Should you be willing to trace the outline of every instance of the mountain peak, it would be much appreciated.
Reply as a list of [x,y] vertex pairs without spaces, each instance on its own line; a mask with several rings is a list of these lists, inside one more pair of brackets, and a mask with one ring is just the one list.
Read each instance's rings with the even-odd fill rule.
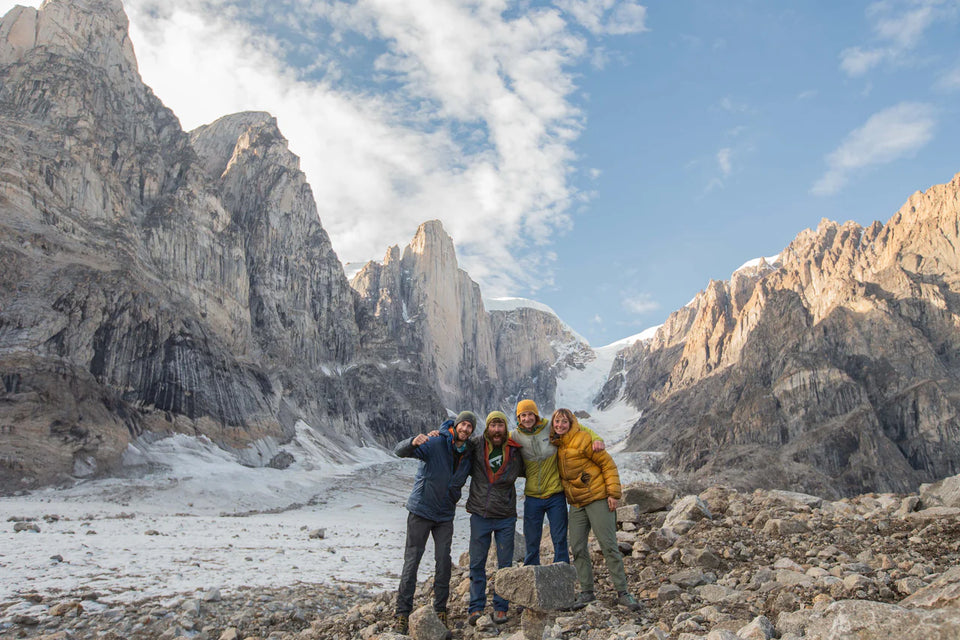
[[421,256],[432,255],[436,258],[456,264],[456,258],[453,240],[445,230],[440,220],[431,220],[421,224],[407,249],[414,254]]
[[120,0],[45,0],[38,10],[17,5],[7,13],[0,22],[0,63],[12,63],[20,60],[34,49],[43,49],[64,56],[81,58],[94,65],[110,71],[117,70],[137,72],[137,63],[128,30],[129,22]]
[[[288,151],[287,141],[280,132],[276,118],[267,112],[259,111],[247,111],[224,116],[207,125],[203,125],[190,132],[191,142],[197,152],[206,171],[211,177],[219,178],[227,168],[239,146],[247,149],[258,134],[263,134],[272,142],[279,142],[284,151]],[[299,165],[299,159],[294,157],[291,151],[286,165],[296,169]]]

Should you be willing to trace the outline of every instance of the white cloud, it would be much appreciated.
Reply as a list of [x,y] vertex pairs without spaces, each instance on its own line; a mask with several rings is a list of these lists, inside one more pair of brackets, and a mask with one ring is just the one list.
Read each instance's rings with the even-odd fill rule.
[[886,164],[915,153],[932,139],[936,121],[934,110],[930,105],[918,103],[902,103],[872,115],[863,126],[851,132],[836,150],[826,157],[828,170],[813,186],[811,190],[815,195],[830,195],[839,191],[847,182],[853,172],[871,165]]
[[888,50],[880,49],[863,50],[859,47],[853,47],[843,50],[840,55],[841,59],[841,68],[848,76],[855,77],[863,75],[871,69],[881,63],[884,59],[890,55]]
[[939,8],[944,6],[944,2],[940,0],[912,0],[906,4],[891,2],[877,2],[869,6],[866,14],[873,22],[873,29],[880,38],[892,42],[898,49],[908,49],[914,47],[921,40],[926,29],[932,25],[937,17]]
[[274,0],[125,0],[132,38],[144,80],[189,129],[236,111],[263,110],[275,114],[314,191],[321,220],[343,262],[381,258],[389,245],[407,243],[421,221],[439,218],[456,241],[461,263],[490,295],[533,291],[551,282],[546,244],[572,226],[569,210],[583,195],[573,186],[574,142],[584,126],[584,115],[574,101],[577,66],[589,61],[593,51],[583,28],[596,35],[635,33],[645,30],[645,9],[633,0],[567,0],[562,10],[523,3],[507,12],[505,2],[464,2],[457,0]]
[[735,102],[731,97],[723,97],[719,104],[720,108],[731,113],[740,114],[748,113],[752,112],[752,108],[746,103]]
[[586,29],[595,35],[622,35],[647,31],[646,22],[646,8],[633,0],[620,1],[616,0],[557,0],[556,5],[571,16]]
[[732,149],[728,148],[722,148],[717,153],[716,157],[718,166],[723,177],[728,177],[732,170]]
[[960,67],[957,67],[943,74],[938,80],[936,87],[946,91],[953,91],[960,90]]
[[661,305],[649,294],[643,292],[638,294],[628,294],[622,301],[623,308],[629,312],[637,315],[641,315],[655,311],[659,309]]
[[722,189],[724,187],[724,183],[722,179],[714,177],[708,183],[705,189],[705,193],[710,193],[718,189]]
[[876,44],[866,48],[856,46],[845,49],[840,53],[840,68],[851,77],[861,76],[882,63],[897,63],[903,61],[908,54],[922,43],[926,32],[933,25],[955,17],[960,6],[957,0],[883,0],[867,6],[866,15]]
[[[733,165],[732,161],[734,153],[733,149],[728,146],[717,151],[713,159],[716,164],[715,170],[719,172],[719,175],[713,175],[709,180],[705,188],[705,193],[709,194],[714,191],[725,187],[725,181],[731,174],[733,170]],[[711,163],[710,174],[714,173],[713,165]]]

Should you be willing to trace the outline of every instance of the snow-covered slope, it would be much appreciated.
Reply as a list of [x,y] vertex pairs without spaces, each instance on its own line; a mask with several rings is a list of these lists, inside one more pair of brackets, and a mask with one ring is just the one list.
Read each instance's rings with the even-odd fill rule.
[[567,369],[557,381],[556,407],[565,407],[575,411],[581,410],[588,412],[591,416],[586,422],[607,440],[613,450],[617,450],[617,444],[625,441],[631,427],[640,416],[636,410],[620,400],[602,412],[595,407],[594,400],[606,382],[612,366],[619,351],[637,342],[652,339],[658,327],[652,327],[640,333],[599,348],[595,349],[596,359],[587,363],[583,370]]
[[[142,442],[127,458],[142,465],[128,477],[81,482],[69,489],[46,489],[19,496],[0,498],[0,513],[18,520],[31,519],[41,531],[14,532],[14,522],[7,521],[0,532],[0,602],[21,593],[63,594],[92,589],[102,594],[101,602],[138,600],[148,596],[184,594],[217,588],[226,591],[253,586],[282,586],[297,583],[355,584],[376,589],[395,589],[401,568],[407,512],[404,507],[419,463],[398,459],[378,448],[361,448],[331,457],[332,449],[301,422],[295,440],[284,448],[297,459],[287,470],[245,467],[208,441],[178,435],[148,444]],[[624,482],[652,478],[642,454],[618,454],[616,458]],[[469,519],[461,501],[456,512],[452,555],[455,559],[468,549]],[[430,576],[434,567],[432,544],[428,546],[420,567],[420,579]],[[324,538],[309,536],[316,529],[326,529]],[[518,488],[522,515],[522,484]]]
[[522,308],[530,308],[554,315],[559,320],[561,325],[573,335],[576,339],[585,344],[589,344],[587,340],[578,333],[569,325],[561,319],[553,309],[547,305],[531,299],[516,297],[501,297],[482,300],[486,311],[510,311]]

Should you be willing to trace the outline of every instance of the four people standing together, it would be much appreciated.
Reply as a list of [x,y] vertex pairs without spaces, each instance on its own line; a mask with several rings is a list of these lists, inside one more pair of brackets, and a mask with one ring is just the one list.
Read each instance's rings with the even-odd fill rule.
[[[544,516],[549,521],[555,562],[570,562],[567,539],[569,517],[570,546],[580,585],[577,607],[594,600],[593,577],[587,540],[591,528],[599,542],[618,595],[618,603],[636,611],[641,606],[628,591],[621,553],[616,542],[616,509],[621,496],[618,471],[599,436],[579,423],[569,410],[559,409],[550,420],[541,419],[535,402],[523,399],[516,407],[517,429],[509,434],[506,414],[495,410],[487,416],[481,439],[470,439],[478,421],[472,412],[464,411],[435,431],[401,441],[396,447],[397,456],[418,458],[421,462],[407,506],[408,514],[404,562],[396,604],[396,630],[406,634],[416,583],[417,571],[429,535],[433,535],[435,548],[434,609],[445,625],[452,561],[450,557],[454,510],[468,476],[471,480],[466,509],[470,514],[470,597],[468,622],[474,625],[486,606],[486,564],[492,537],[495,544],[498,569],[512,565],[517,514],[515,483],[519,476],[526,476],[524,508],[525,565],[540,565],[540,545]],[[508,621],[508,602],[494,592],[492,619],[497,624]]]

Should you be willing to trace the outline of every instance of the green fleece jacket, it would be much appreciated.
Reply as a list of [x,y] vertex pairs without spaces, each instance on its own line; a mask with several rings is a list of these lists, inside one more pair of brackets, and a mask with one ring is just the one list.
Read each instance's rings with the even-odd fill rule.
[[[509,437],[521,445],[520,453],[524,462],[526,479],[525,496],[539,498],[547,498],[564,490],[560,480],[557,458],[557,447],[549,442],[550,431],[548,419],[542,418],[530,432],[519,427],[512,432]],[[581,428],[589,433],[593,440],[602,440],[597,434],[581,424]]]

